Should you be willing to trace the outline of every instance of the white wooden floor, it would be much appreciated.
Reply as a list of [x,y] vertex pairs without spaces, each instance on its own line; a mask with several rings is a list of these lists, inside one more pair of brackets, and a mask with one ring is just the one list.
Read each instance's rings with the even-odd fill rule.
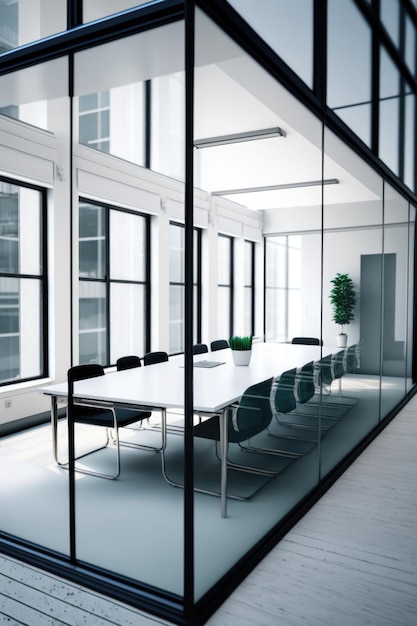
[[[416,396],[325,495],[248,577],[208,622],[207,626],[335,626],[415,626],[417,621],[417,398]],[[111,600],[8,558],[0,556],[0,623],[33,626],[54,625],[99,625],[148,626],[166,623]]]

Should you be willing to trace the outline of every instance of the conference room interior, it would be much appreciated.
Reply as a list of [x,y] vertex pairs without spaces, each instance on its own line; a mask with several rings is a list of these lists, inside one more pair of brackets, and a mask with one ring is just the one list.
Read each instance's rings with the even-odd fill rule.
[[[219,28],[201,10],[197,10],[194,106],[194,329],[184,327],[185,178],[184,143],[184,23],[179,21],[75,53],[73,61],[73,97],[68,94],[69,58],[64,56],[3,76],[0,81],[0,126],[4,139],[0,161],[2,196],[18,198],[20,217],[19,250],[23,263],[38,262],[20,271],[41,280],[29,281],[21,296],[30,315],[20,331],[29,335],[39,326],[46,287],[49,325],[42,341],[47,342],[48,375],[32,375],[42,358],[27,340],[27,380],[10,386],[10,407],[3,410],[0,461],[0,529],[4,534],[66,559],[69,553],[68,470],[56,464],[52,453],[50,399],[39,391],[51,384],[64,382],[71,363],[100,362],[111,376],[118,357],[158,350],[168,351],[173,367],[180,367],[186,333],[209,346],[209,353],[195,359],[230,361],[230,352],[210,352],[210,342],[237,334],[254,334],[253,368],[260,343],[297,350],[299,367],[341,351],[329,296],[335,274],[350,274],[357,298],[353,321],[344,328],[355,360],[340,378],[317,388],[308,408],[299,407],[283,417],[290,422],[289,435],[277,437],[278,420],[274,415],[268,428],[249,442],[269,452],[245,451],[230,443],[230,459],[274,472],[267,475],[228,470],[228,517],[222,518],[218,496],[194,492],[195,600],[200,600],[266,535],[289,515],[395,408],[412,388],[413,267],[415,207]],[[87,566],[175,597],[184,596],[184,492],[166,482],[161,471],[161,454],[122,446],[120,478],[109,480],[76,472],[75,483],[77,560]],[[220,465],[214,442],[195,436],[194,440],[195,486],[219,490]],[[183,411],[168,409],[167,471],[181,483],[184,462]],[[157,444],[160,439],[160,412],[155,411],[147,424],[124,435],[134,441]],[[114,444],[80,461],[101,471],[114,462]],[[77,453],[86,449],[102,437],[97,428],[76,427]],[[136,113],[150,111],[151,162],[146,162],[144,128]],[[67,442],[65,404],[60,404],[59,451],[64,459]],[[318,337],[321,345],[314,347],[288,346],[294,336]],[[109,144],[100,135],[107,108]],[[300,414],[308,428],[294,427]],[[92,131],[92,115],[96,120],[95,136],[83,137]],[[36,425],[29,425],[31,416],[40,416]],[[227,139],[210,146],[209,138]]]

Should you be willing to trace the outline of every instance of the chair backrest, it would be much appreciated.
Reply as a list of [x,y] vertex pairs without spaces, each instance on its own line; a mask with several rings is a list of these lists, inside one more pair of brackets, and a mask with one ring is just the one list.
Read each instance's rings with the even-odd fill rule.
[[74,382],[77,381],[100,376],[104,375],[104,369],[102,365],[98,364],[84,364],[71,367],[67,372],[68,388],[68,405],[70,410],[72,409],[73,401],[74,386]]
[[340,379],[345,373],[346,352],[345,349],[333,354],[332,361],[333,371],[333,375],[334,379]]
[[220,340],[216,340],[212,341],[210,345],[211,351],[215,351],[223,349],[229,348],[229,345],[227,340],[223,339],[218,339]]
[[330,354],[324,357],[315,363],[315,365],[317,372],[317,382],[318,386],[330,386],[333,380],[332,355]]
[[151,352],[144,355],[143,359],[145,367],[147,365],[149,365],[163,362],[168,361],[169,358],[167,353],[162,351],[154,351],[156,352]]
[[116,363],[116,367],[118,371],[134,368],[141,366],[141,362],[139,357],[135,355],[127,355],[129,356],[124,356],[117,359]]
[[270,402],[271,409],[273,414],[276,415],[280,413],[287,413],[296,408],[296,402],[294,392],[296,373],[296,368],[292,368],[292,369],[285,371],[278,377],[274,379],[271,389]]
[[303,404],[309,401],[313,397],[315,392],[314,377],[314,369],[313,360],[301,367],[298,371],[296,376],[295,387],[295,396],[298,401]]
[[358,353],[358,349],[356,343],[347,349],[346,366],[346,372],[351,373],[357,370],[359,366]]
[[200,343],[199,344],[195,344],[193,347],[193,354],[200,354],[207,353],[208,351],[208,347],[206,344]]
[[237,442],[244,441],[252,437],[266,429],[272,418],[270,403],[270,398],[272,379],[271,378],[260,383],[258,383],[246,389],[240,400],[238,407],[232,413],[231,418],[229,412],[228,427],[228,438],[230,442]]
[[291,342],[293,344],[314,345],[321,345],[319,338],[313,337],[294,337]]

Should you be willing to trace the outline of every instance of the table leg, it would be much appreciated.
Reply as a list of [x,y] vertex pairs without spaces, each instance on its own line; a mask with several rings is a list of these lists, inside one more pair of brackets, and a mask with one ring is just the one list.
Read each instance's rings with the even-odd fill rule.
[[51,396],[51,416],[52,438],[53,456],[56,463],[59,464],[58,457],[58,411],[57,404],[58,406],[57,396]]
[[226,519],[227,515],[227,460],[228,438],[226,411],[222,411],[219,416],[220,424],[220,442],[221,464],[221,517]]

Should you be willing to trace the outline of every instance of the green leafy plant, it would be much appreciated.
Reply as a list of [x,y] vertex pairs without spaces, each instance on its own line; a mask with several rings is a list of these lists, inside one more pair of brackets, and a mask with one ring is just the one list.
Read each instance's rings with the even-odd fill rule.
[[229,339],[229,345],[232,350],[250,350],[252,347],[252,338],[253,340],[252,334],[248,336],[234,336]]
[[342,333],[344,332],[343,327],[351,322],[354,318],[354,310],[356,303],[356,296],[352,279],[346,274],[337,273],[336,277],[330,281],[333,285],[329,296],[333,309],[333,321],[342,327]]

